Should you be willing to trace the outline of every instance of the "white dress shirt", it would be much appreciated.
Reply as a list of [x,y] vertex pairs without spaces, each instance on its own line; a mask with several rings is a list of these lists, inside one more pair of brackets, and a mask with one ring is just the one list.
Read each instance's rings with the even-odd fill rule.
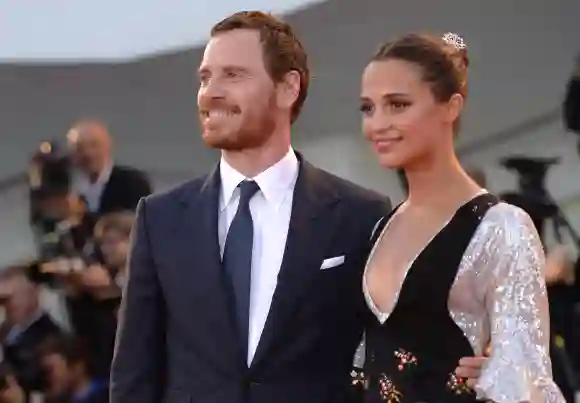
[[218,231],[221,254],[223,258],[226,237],[229,227],[237,211],[239,200],[239,191],[237,187],[240,182],[247,179],[255,180],[260,189],[250,201],[250,208],[252,215],[254,231],[252,262],[248,346],[248,366],[251,363],[264,328],[277,283],[277,279],[282,263],[290,220],[294,188],[298,173],[298,160],[292,149],[282,159],[254,178],[247,178],[233,168],[222,158],[220,165],[221,186]]
[[112,164],[108,164],[101,172],[96,181],[92,182],[90,180],[87,176],[79,173],[75,177],[73,187],[74,191],[85,198],[89,211],[94,213],[99,210],[101,197],[105,187],[109,180],[112,172],[113,166]]

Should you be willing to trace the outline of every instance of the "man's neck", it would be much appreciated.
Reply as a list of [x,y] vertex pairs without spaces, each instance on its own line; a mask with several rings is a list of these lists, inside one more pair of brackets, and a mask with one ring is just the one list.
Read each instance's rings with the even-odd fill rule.
[[290,149],[290,145],[288,141],[284,142],[280,142],[266,144],[258,148],[236,151],[222,150],[222,157],[230,166],[243,175],[248,178],[252,178],[263,172],[283,158],[287,154]]
[[112,163],[111,161],[106,161],[101,167],[100,169],[94,172],[91,172],[86,175],[87,178],[91,184],[95,184],[108,169],[111,169]]
[[87,177],[90,183],[93,184],[97,182],[99,178],[100,174],[101,173],[92,173],[87,176]]

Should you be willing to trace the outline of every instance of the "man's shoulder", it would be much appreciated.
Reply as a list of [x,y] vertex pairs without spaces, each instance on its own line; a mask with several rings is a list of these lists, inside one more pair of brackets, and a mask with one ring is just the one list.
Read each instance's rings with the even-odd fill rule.
[[148,196],[144,197],[144,201],[147,205],[149,207],[157,208],[171,205],[198,195],[207,179],[207,175],[203,175],[192,180],[176,185],[164,190],[155,192]]
[[364,187],[326,171],[317,168],[322,182],[330,186],[337,195],[341,203],[343,212],[342,216],[351,231],[349,235],[351,238],[357,236],[354,234],[360,234],[366,242],[372,233],[372,229],[381,219],[389,214],[391,210],[391,204],[388,197],[378,192]]
[[366,188],[351,181],[319,168],[316,168],[318,171],[324,182],[330,184],[337,192],[340,198],[348,203],[352,203],[362,207],[373,207],[387,211],[391,208],[389,197],[374,190]]
[[60,327],[52,317],[47,313],[43,313],[36,323],[41,327],[48,333],[60,333],[63,331]]
[[113,170],[112,173],[120,177],[147,177],[147,175],[144,171],[137,168],[123,165],[117,165],[117,164],[113,166]]

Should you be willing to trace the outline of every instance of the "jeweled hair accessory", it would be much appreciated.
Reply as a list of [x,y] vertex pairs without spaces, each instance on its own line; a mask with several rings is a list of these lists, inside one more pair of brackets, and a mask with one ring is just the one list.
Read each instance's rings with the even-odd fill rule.
[[466,49],[467,45],[466,46],[465,42],[462,37],[454,33],[447,33],[442,36],[442,40],[448,44],[454,47],[458,50],[462,50]]

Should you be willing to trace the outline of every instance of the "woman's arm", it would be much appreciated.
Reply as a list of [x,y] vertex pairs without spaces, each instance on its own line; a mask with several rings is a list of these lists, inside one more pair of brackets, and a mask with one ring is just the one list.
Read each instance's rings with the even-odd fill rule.
[[485,302],[490,321],[491,341],[491,354],[475,387],[479,397],[483,397],[499,403],[539,402],[566,402],[553,380],[549,352],[549,308],[544,274],[545,266],[545,258],[543,248],[537,232],[529,216],[522,209],[505,204],[501,217],[494,229],[494,233],[487,246],[491,257],[483,274],[485,281]]

